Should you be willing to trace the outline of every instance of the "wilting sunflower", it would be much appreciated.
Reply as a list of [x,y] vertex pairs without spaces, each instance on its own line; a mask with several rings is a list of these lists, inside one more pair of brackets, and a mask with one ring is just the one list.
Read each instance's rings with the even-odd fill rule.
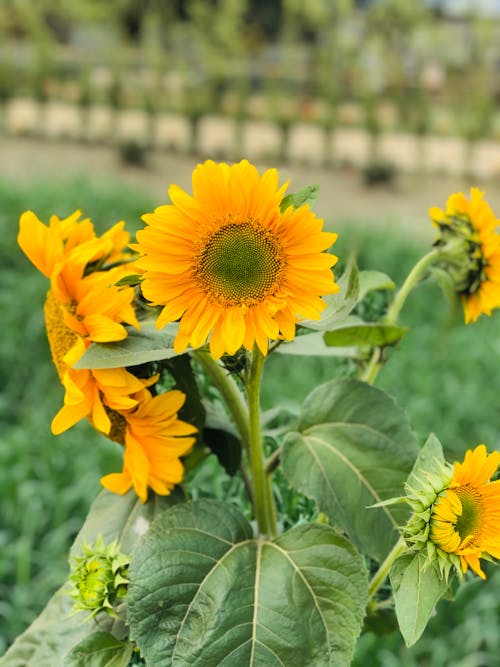
[[481,314],[491,315],[492,309],[500,306],[500,235],[495,231],[499,223],[489,205],[483,199],[483,193],[476,188],[471,188],[471,196],[469,201],[463,193],[452,194],[447,200],[446,211],[436,207],[429,209],[430,217],[440,230],[440,236],[435,244],[443,248],[446,261],[446,249],[450,249],[450,260],[447,264],[447,268],[454,281],[456,290],[461,297],[466,323],[475,322]]
[[278,172],[272,168],[260,175],[254,166],[244,160],[232,166],[207,161],[195,168],[192,178],[193,192],[192,197],[174,184],[168,189],[172,205],[161,206],[142,218],[149,225],[137,234],[138,244],[132,247],[145,256],[136,263],[145,271],[142,287],[144,296],[154,304],[164,306],[156,324],[160,329],[168,322],[181,320],[174,347],[179,354],[189,345],[197,349],[210,337],[211,356],[218,359],[223,353],[234,354],[242,345],[250,351],[256,342],[263,354],[267,353],[269,339],[294,339],[296,322],[301,318],[318,319],[326,304],[320,297],[338,291],[331,268],[338,258],[323,252],[333,244],[338,235],[321,231],[324,223],[305,205],[280,212],[280,206],[287,184],[278,187]]
[[128,411],[115,411],[112,416],[113,425],[111,437],[125,446],[123,469],[122,473],[112,473],[102,478],[101,482],[106,489],[119,494],[125,494],[132,486],[142,502],[147,502],[148,486],[160,495],[168,495],[174,486],[182,480],[184,469],[179,457],[187,453],[195,442],[193,434],[198,430],[193,426],[177,418],[177,414],[185,401],[185,395],[176,389],[154,397],[147,389],[144,389],[134,397],[139,401],[137,407]]
[[455,463],[451,482],[439,495],[432,508],[429,538],[441,551],[459,556],[463,573],[470,568],[484,579],[485,575],[481,568],[479,559],[489,557],[500,558],[500,481],[489,481],[500,464],[500,452],[496,451],[488,455],[484,445],[479,445],[473,450],[468,450],[463,463]]

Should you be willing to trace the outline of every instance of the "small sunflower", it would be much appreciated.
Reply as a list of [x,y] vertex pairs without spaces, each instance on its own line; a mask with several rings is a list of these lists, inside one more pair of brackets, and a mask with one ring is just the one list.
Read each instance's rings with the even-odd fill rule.
[[439,495],[432,508],[430,520],[430,539],[441,551],[459,556],[463,573],[470,568],[484,579],[486,574],[481,570],[479,558],[500,558],[500,481],[489,481],[500,464],[500,452],[496,451],[488,455],[484,445],[479,445],[473,450],[468,450],[463,463],[455,463],[451,482]]
[[490,316],[492,309],[500,306],[500,236],[496,231],[499,221],[483,197],[484,193],[476,188],[471,188],[470,200],[462,193],[454,193],[447,199],[446,212],[436,207],[431,208],[429,212],[431,218],[441,232],[435,245],[443,247],[445,256],[447,248],[453,248],[450,253],[450,261],[446,266],[454,281],[456,290],[461,297],[466,323],[475,322],[482,313]]
[[232,166],[207,161],[194,169],[192,197],[174,184],[168,189],[172,205],[161,206],[143,217],[148,226],[137,234],[138,244],[131,246],[145,256],[136,263],[145,272],[142,287],[144,296],[153,304],[164,306],[156,324],[159,329],[169,322],[181,320],[174,347],[181,354],[189,344],[196,349],[210,337],[211,356],[218,359],[225,353],[233,355],[242,345],[250,351],[256,342],[263,354],[267,353],[269,339],[294,339],[296,322],[301,318],[318,319],[326,304],[319,296],[338,292],[331,268],[337,260],[335,256],[323,252],[335,242],[338,235],[322,231],[323,222],[305,205],[280,212],[280,206],[287,184],[278,187],[278,171],[271,169],[260,175],[254,166],[244,160]]
[[169,495],[174,486],[182,480],[184,469],[179,457],[189,452],[195,441],[193,434],[198,430],[193,426],[177,418],[177,414],[185,401],[185,395],[176,389],[154,397],[147,389],[144,389],[134,397],[139,401],[137,407],[128,411],[117,411],[112,415],[113,425],[111,437],[125,445],[123,472],[110,474],[100,479],[103,486],[114,493],[126,494],[132,486],[142,502],[147,502],[148,486],[159,495]]

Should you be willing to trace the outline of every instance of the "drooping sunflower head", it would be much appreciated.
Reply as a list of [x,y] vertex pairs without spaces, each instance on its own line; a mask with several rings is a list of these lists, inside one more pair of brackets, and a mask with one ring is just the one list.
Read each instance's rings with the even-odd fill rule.
[[121,434],[124,439],[125,449],[122,473],[109,474],[101,479],[103,486],[114,493],[125,494],[133,487],[141,502],[146,502],[149,488],[159,495],[169,495],[174,486],[182,481],[184,469],[180,457],[188,453],[195,442],[196,427],[178,418],[178,412],[184,403],[187,396],[177,390],[172,390],[153,397],[146,388],[134,396],[138,402],[137,406],[130,410],[117,412],[122,417]]
[[278,187],[278,173],[273,168],[260,175],[254,166],[244,160],[232,166],[208,161],[197,166],[193,173],[193,196],[174,185],[168,189],[172,205],[162,206],[142,217],[148,226],[137,234],[138,244],[133,247],[144,256],[136,264],[145,271],[142,286],[143,294],[151,303],[164,306],[157,322],[159,329],[169,322],[181,320],[174,347],[180,354],[189,344],[196,349],[210,338],[211,355],[218,359],[224,352],[232,356],[242,345],[250,351],[256,342],[263,354],[267,353],[269,339],[293,339],[296,324],[302,317],[318,319],[326,304],[320,297],[338,291],[331,268],[338,258],[324,252],[336,240],[336,235],[322,231],[323,224],[306,205],[279,211],[286,185]]
[[476,321],[482,313],[490,315],[492,310],[500,305],[500,236],[496,231],[499,222],[488,204],[483,198],[483,193],[476,188],[471,188],[470,200],[461,193],[452,194],[448,199],[445,212],[437,207],[429,209],[430,216],[439,230],[439,236],[435,244],[443,249],[443,261],[449,274],[453,279],[456,291],[461,297],[466,323]]
[[456,463],[451,471],[447,466],[440,466],[441,470],[416,489],[412,489],[406,499],[412,508],[412,514],[403,533],[406,540],[416,550],[425,549],[430,559],[436,559],[446,577],[453,566],[460,572],[466,572],[469,567],[481,577],[486,578],[480,566],[480,558],[500,558],[500,481],[489,481],[500,463],[500,452],[487,453],[485,445],[479,445],[473,450],[468,450],[462,463]]

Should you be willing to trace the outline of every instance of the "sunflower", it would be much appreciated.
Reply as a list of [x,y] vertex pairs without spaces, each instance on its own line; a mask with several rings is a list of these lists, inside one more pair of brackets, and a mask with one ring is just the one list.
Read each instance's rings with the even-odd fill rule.
[[481,568],[479,559],[491,557],[500,558],[500,481],[489,481],[500,464],[500,452],[496,451],[488,455],[484,445],[479,445],[473,450],[468,450],[463,463],[455,463],[452,478],[448,485],[439,495],[432,507],[429,538],[442,551],[459,557],[463,573],[470,568],[484,579],[485,575]]
[[203,345],[210,335],[210,348],[213,358],[220,358],[224,352],[233,355],[242,345],[250,351],[256,342],[263,354],[267,353],[269,339],[293,339],[298,318],[318,319],[326,304],[319,296],[338,292],[331,268],[338,258],[323,252],[335,242],[338,235],[322,231],[323,224],[306,205],[279,210],[287,184],[278,187],[278,172],[272,168],[260,175],[254,166],[244,160],[232,166],[207,161],[195,168],[192,178],[193,192],[192,197],[174,184],[168,189],[172,204],[158,207],[153,213],[142,216],[148,226],[137,234],[138,244],[130,246],[144,256],[136,264],[145,272],[142,287],[144,297],[154,304],[163,306],[156,325],[161,329],[166,323],[181,320],[173,348],[180,354],[190,345],[195,348]]
[[463,193],[452,194],[447,200],[446,211],[436,207],[429,209],[430,217],[440,230],[440,236],[435,244],[442,247],[446,254],[446,246],[455,246],[452,252],[455,256],[447,267],[455,283],[455,288],[461,297],[466,323],[475,322],[481,314],[490,315],[493,308],[500,307],[500,235],[495,231],[499,223],[489,205],[483,199],[484,194],[476,188],[471,188],[469,201]]
[[103,486],[114,493],[126,494],[132,486],[142,502],[147,502],[148,486],[159,495],[168,495],[174,486],[182,480],[184,469],[179,457],[187,453],[195,442],[193,435],[197,429],[193,426],[178,419],[177,414],[185,401],[185,395],[176,389],[153,397],[146,388],[134,397],[139,401],[137,407],[127,411],[116,411],[113,416],[114,426],[112,433],[113,438],[125,445],[123,469],[122,473],[112,473],[100,479]]
[[130,409],[138,404],[131,396],[158,379],[140,380],[123,368],[113,369],[79,370],[72,368],[92,342],[107,342],[123,340],[128,335],[123,323],[139,326],[133,306],[134,290],[130,287],[117,288],[114,284],[130,270],[121,265],[103,271],[104,262],[119,263],[125,257],[124,250],[130,238],[120,221],[101,237],[95,235],[92,223],[87,219],[81,220],[79,210],[64,220],[53,215],[47,227],[29,210],[20,217],[19,244],[33,264],[51,281],[44,308],[47,334],[54,362],[60,379],[65,388],[64,404],[52,422],[52,432],[58,434],[68,429],[81,419],[87,417],[98,431],[108,434],[112,425],[107,413],[109,409]]
[[125,253],[130,235],[124,229],[124,222],[120,221],[100,237],[96,236],[92,222],[87,218],[81,219],[82,212],[78,210],[66,218],[62,219],[55,215],[51,216],[48,226],[41,222],[34,212],[26,211],[21,215],[18,242],[22,250],[38,270],[50,280],[56,267],[74,250],[84,251],[87,257],[85,264],[92,262],[96,263],[104,261],[116,262],[127,257]]

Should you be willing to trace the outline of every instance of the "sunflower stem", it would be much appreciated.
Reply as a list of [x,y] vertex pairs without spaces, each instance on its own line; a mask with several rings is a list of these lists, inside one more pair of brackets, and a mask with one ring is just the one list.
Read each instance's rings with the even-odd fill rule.
[[199,362],[203,369],[211,379],[221,395],[233,419],[242,440],[245,449],[248,450],[250,446],[250,429],[248,415],[248,408],[244,400],[242,393],[234,380],[224,367],[219,363],[213,359],[208,351],[203,349],[197,349],[192,352],[194,358]]
[[401,536],[393,548],[389,553],[384,561],[374,575],[369,585],[368,592],[368,601],[372,598],[387,578],[394,562],[400,556],[408,549],[407,545],[404,539]]
[[435,248],[430,252],[423,256],[413,267],[389,307],[386,315],[384,319],[384,323],[389,324],[396,324],[400,312],[408,296],[412,290],[422,278],[427,270],[442,254],[441,248]]
[[[422,278],[427,270],[438,258],[442,256],[442,249],[436,248],[418,260],[409,273],[404,282],[391,303],[383,320],[383,324],[396,325],[400,313],[410,293]],[[382,351],[382,347],[374,347],[373,351],[362,376],[362,380],[370,384],[373,384],[383,364]]]
[[251,468],[254,494],[254,507],[259,533],[273,537],[277,535],[276,518],[276,511],[272,488],[272,477],[267,474],[263,448],[260,413],[260,386],[265,359],[256,345],[252,355],[251,367],[246,379],[246,383],[249,411],[250,433],[249,459]]

